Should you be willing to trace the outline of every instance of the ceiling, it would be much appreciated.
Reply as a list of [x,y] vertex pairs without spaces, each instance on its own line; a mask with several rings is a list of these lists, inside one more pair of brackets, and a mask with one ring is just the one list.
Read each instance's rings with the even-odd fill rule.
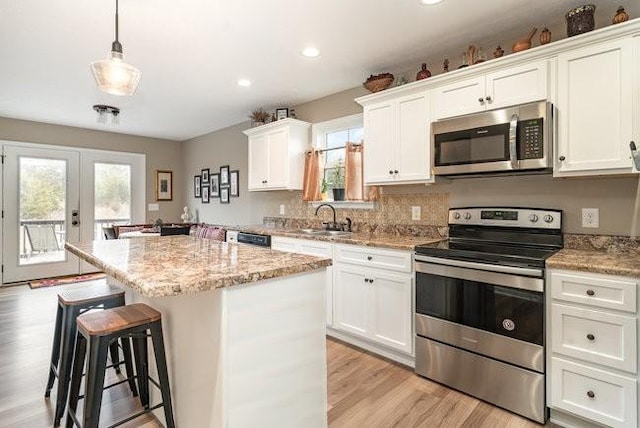
[[[434,6],[423,6],[416,0],[253,0],[231,1],[209,0],[120,0],[120,40],[123,45],[125,60],[141,69],[142,78],[136,94],[130,97],[111,96],[97,90],[88,63],[107,55],[114,37],[113,25],[115,2],[111,0],[0,0],[0,116],[175,140],[184,140],[244,121],[253,109],[295,105],[360,85],[368,75],[386,71],[416,69],[423,58],[443,58],[478,40],[502,40],[501,35],[523,35],[532,27],[562,20],[567,10],[585,2],[574,0],[446,0]],[[91,106],[100,103],[114,105],[122,109],[122,122],[118,126],[98,124]],[[613,16],[619,0],[592,1]],[[304,58],[300,52],[306,45],[314,45],[322,52],[318,58]],[[252,87],[239,87],[236,83],[239,78],[251,79]]]

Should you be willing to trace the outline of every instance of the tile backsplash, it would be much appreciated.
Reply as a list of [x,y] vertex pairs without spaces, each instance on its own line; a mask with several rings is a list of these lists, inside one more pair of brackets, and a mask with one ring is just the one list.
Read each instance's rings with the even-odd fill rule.
[[[373,209],[363,209],[337,208],[336,213],[337,221],[342,221],[347,217],[352,218],[354,230],[360,231],[366,229],[385,227],[398,225],[409,226],[423,226],[446,227],[448,222],[449,193],[428,193],[426,194],[382,194],[379,200],[375,202]],[[265,216],[275,218],[289,218],[303,220],[311,223],[332,220],[331,209],[321,209],[316,218],[315,213],[315,208],[309,203],[302,200],[301,192],[280,193],[277,197],[272,199],[266,208]],[[421,220],[411,220],[412,206],[420,206]],[[285,214],[280,216],[280,205],[285,205]]]

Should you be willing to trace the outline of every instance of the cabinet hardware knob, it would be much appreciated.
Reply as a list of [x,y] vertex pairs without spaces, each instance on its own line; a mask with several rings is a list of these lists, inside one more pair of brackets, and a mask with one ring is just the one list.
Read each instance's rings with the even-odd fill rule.
[[393,170],[389,170],[389,174],[393,174]]
[[593,296],[595,295],[595,291],[590,289],[589,288],[586,292],[587,295],[589,296]]
[[484,103],[484,99],[485,98],[482,97],[478,98],[479,103],[482,103],[480,104]]
[[595,340],[595,336],[592,334],[588,334],[587,337],[588,340],[591,341]]
[[398,174],[398,170],[394,170],[394,174]]
[[486,96],[485,100],[488,102],[491,102],[492,101],[492,97],[490,96]]
[[372,284],[373,284],[374,280],[373,279],[369,279],[369,283]]
[[563,161],[567,158],[564,156],[560,156],[559,159],[561,161]]
[[366,284],[368,282],[368,278],[365,278],[363,279]]
[[587,392],[587,396],[590,398],[595,398],[595,394],[594,392],[590,390],[590,391]]
[[367,260],[371,261],[373,258],[372,256],[367,256]]

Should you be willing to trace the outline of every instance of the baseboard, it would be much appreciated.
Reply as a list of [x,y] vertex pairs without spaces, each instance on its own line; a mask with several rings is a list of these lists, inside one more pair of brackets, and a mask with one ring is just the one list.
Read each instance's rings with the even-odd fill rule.
[[401,364],[412,370],[415,368],[415,358],[411,356],[368,341],[347,333],[327,327],[326,334],[331,337],[370,352],[377,355]]

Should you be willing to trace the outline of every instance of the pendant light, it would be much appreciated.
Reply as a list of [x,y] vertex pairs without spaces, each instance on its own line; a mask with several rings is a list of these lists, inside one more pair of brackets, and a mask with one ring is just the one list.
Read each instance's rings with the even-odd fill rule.
[[90,67],[99,89],[110,94],[124,96],[130,96],[135,92],[141,77],[140,71],[135,67],[124,62],[123,58],[122,46],[118,39],[118,0],[116,0],[115,27],[115,41],[113,41],[111,51],[107,59],[98,60],[91,63]]

